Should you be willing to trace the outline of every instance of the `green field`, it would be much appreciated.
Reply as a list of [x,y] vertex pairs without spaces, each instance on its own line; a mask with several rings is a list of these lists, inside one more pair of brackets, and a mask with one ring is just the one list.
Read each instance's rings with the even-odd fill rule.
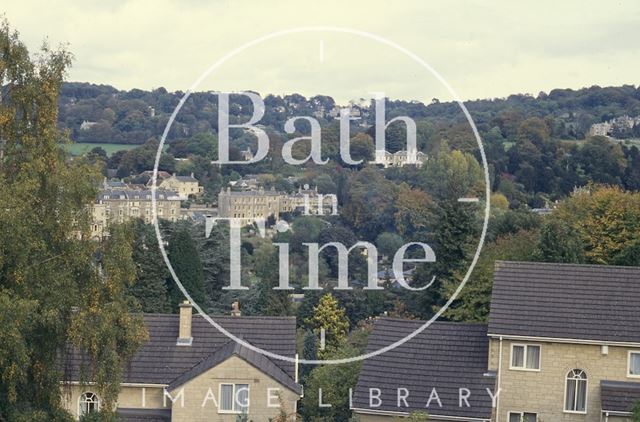
[[100,147],[105,150],[108,156],[110,156],[117,151],[133,149],[141,145],[129,144],[120,144],[98,143],[73,143],[62,145],[66,150],[73,155],[82,155],[92,150],[93,148]]

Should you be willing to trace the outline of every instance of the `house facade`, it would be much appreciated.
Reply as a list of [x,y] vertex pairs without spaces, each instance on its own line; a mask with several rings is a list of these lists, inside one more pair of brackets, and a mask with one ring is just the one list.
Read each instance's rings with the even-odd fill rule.
[[[100,190],[97,198],[92,208],[92,218],[91,233],[93,238],[99,239],[107,235],[109,223],[122,223],[138,217],[148,224],[154,222],[152,203],[152,191],[145,189],[134,189],[126,186],[122,188],[110,188]],[[158,218],[175,222],[181,219],[181,200],[175,192],[159,189],[156,193],[157,214]]]
[[[144,318],[149,334],[149,339],[125,368],[125,373],[115,410],[119,421],[195,422],[200,421],[235,422],[239,416],[246,415],[248,419],[257,422],[266,421],[276,416],[282,406],[288,412],[294,412],[303,390],[297,381],[297,369],[295,349],[295,319],[272,317],[215,317],[216,322],[251,346],[290,358],[292,362],[269,358],[255,350],[230,339],[199,315],[193,316],[190,304],[182,304],[179,315],[145,314]],[[102,402],[99,393],[92,384],[81,384],[80,369],[84,361],[82,355],[70,353],[64,363],[65,380],[62,384],[62,398],[66,409],[77,418],[100,409]]]
[[[352,409],[365,422],[390,421],[397,417],[405,417],[415,411],[427,412],[432,420],[455,421],[538,422],[631,422],[631,409],[640,398],[640,267],[628,267],[522,262],[496,262],[489,322],[485,325],[436,322],[400,346],[364,361],[355,391]],[[369,339],[368,353],[397,342],[422,326],[425,321],[377,320]],[[465,388],[477,401],[462,402],[458,393]],[[399,399],[401,389],[410,390],[413,401]],[[482,389],[493,394],[488,404]],[[437,390],[440,400],[433,401],[433,389]],[[383,400],[371,399],[371,390]],[[487,358],[486,362],[478,363],[477,358]]]
[[488,332],[490,338],[489,369],[497,372],[496,387],[501,390],[496,408],[495,421],[518,421],[519,414],[527,421],[565,421],[569,422],[630,421],[631,406],[640,396],[640,268],[607,266],[514,262],[497,262],[495,272]]
[[204,188],[200,186],[198,180],[195,178],[193,173],[189,176],[179,176],[173,175],[161,181],[158,187],[165,190],[173,191],[177,193],[181,200],[185,200],[191,197],[195,197],[200,195],[204,192]]
[[239,219],[242,226],[248,225],[258,220],[265,220],[271,217],[279,219],[281,213],[290,213],[298,210],[316,215],[321,214],[337,214],[338,203],[336,195],[322,195],[318,193],[317,188],[311,189],[307,185],[294,193],[279,192],[273,189],[267,190],[261,187],[254,190],[233,191],[229,188],[220,192],[218,196],[218,210],[220,218],[230,218]]
[[424,153],[420,151],[417,151],[415,162],[411,162],[408,152],[404,150],[401,150],[394,153],[386,151],[376,151],[376,158],[375,163],[383,166],[383,168],[396,167],[403,167],[406,165],[414,165],[420,168],[428,160],[428,156]]

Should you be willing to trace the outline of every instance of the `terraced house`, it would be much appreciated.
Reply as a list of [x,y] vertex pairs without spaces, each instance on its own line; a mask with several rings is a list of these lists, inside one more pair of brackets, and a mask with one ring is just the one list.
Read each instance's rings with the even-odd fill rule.
[[[640,267],[624,267],[522,262],[496,262],[489,324],[468,324],[448,322],[436,322],[404,344],[364,362],[354,394],[352,407],[362,422],[381,422],[407,416],[416,411],[428,412],[430,420],[449,421],[541,422],[610,422],[631,421],[631,409],[640,399]],[[423,326],[425,322],[381,319],[376,322],[367,347],[369,352],[394,343]]]
[[[128,422],[205,422],[235,422],[239,416],[246,415],[248,421],[265,422],[277,415],[282,406],[287,412],[294,412],[303,389],[297,382],[297,367],[295,357],[295,319],[286,317],[243,317],[238,315],[227,317],[214,317],[217,323],[250,345],[292,359],[288,361],[269,358],[230,339],[199,315],[193,316],[190,304],[181,304],[180,315],[156,314],[144,314],[144,321],[149,333],[149,339],[127,365],[115,411],[119,421]],[[65,377],[62,386],[63,404],[76,417],[98,411],[103,404],[99,392],[90,384],[81,383],[81,369],[84,363],[83,355],[70,353],[64,363]]]

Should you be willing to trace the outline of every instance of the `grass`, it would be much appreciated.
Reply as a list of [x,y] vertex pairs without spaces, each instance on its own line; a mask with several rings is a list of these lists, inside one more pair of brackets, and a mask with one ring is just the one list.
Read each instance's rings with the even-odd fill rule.
[[100,147],[105,150],[108,156],[110,156],[114,153],[118,151],[125,150],[130,150],[140,146],[135,144],[121,144],[99,143],[73,143],[69,144],[64,144],[63,147],[71,154],[76,156],[85,154],[92,150],[93,148]]

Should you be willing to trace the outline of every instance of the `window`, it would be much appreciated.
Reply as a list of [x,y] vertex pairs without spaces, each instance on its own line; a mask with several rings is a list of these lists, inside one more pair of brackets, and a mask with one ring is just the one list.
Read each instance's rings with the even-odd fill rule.
[[586,413],[587,389],[587,375],[582,369],[574,369],[567,374],[565,397],[565,412]]
[[537,414],[535,413],[523,412],[509,412],[509,415],[508,422],[537,422]]
[[220,392],[219,413],[247,413],[249,406],[249,384],[220,384]]
[[628,376],[633,377],[640,377],[640,351],[629,351],[628,368]]
[[84,392],[79,398],[79,416],[83,417],[82,416],[99,411],[99,400],[97,395],[91,392]]
[[535,345],[513,344],[511,351],[511,360],[510,369],[528,370],[532,370],[536,371],[540,370],[540,356],[541,348],[539,345]]

